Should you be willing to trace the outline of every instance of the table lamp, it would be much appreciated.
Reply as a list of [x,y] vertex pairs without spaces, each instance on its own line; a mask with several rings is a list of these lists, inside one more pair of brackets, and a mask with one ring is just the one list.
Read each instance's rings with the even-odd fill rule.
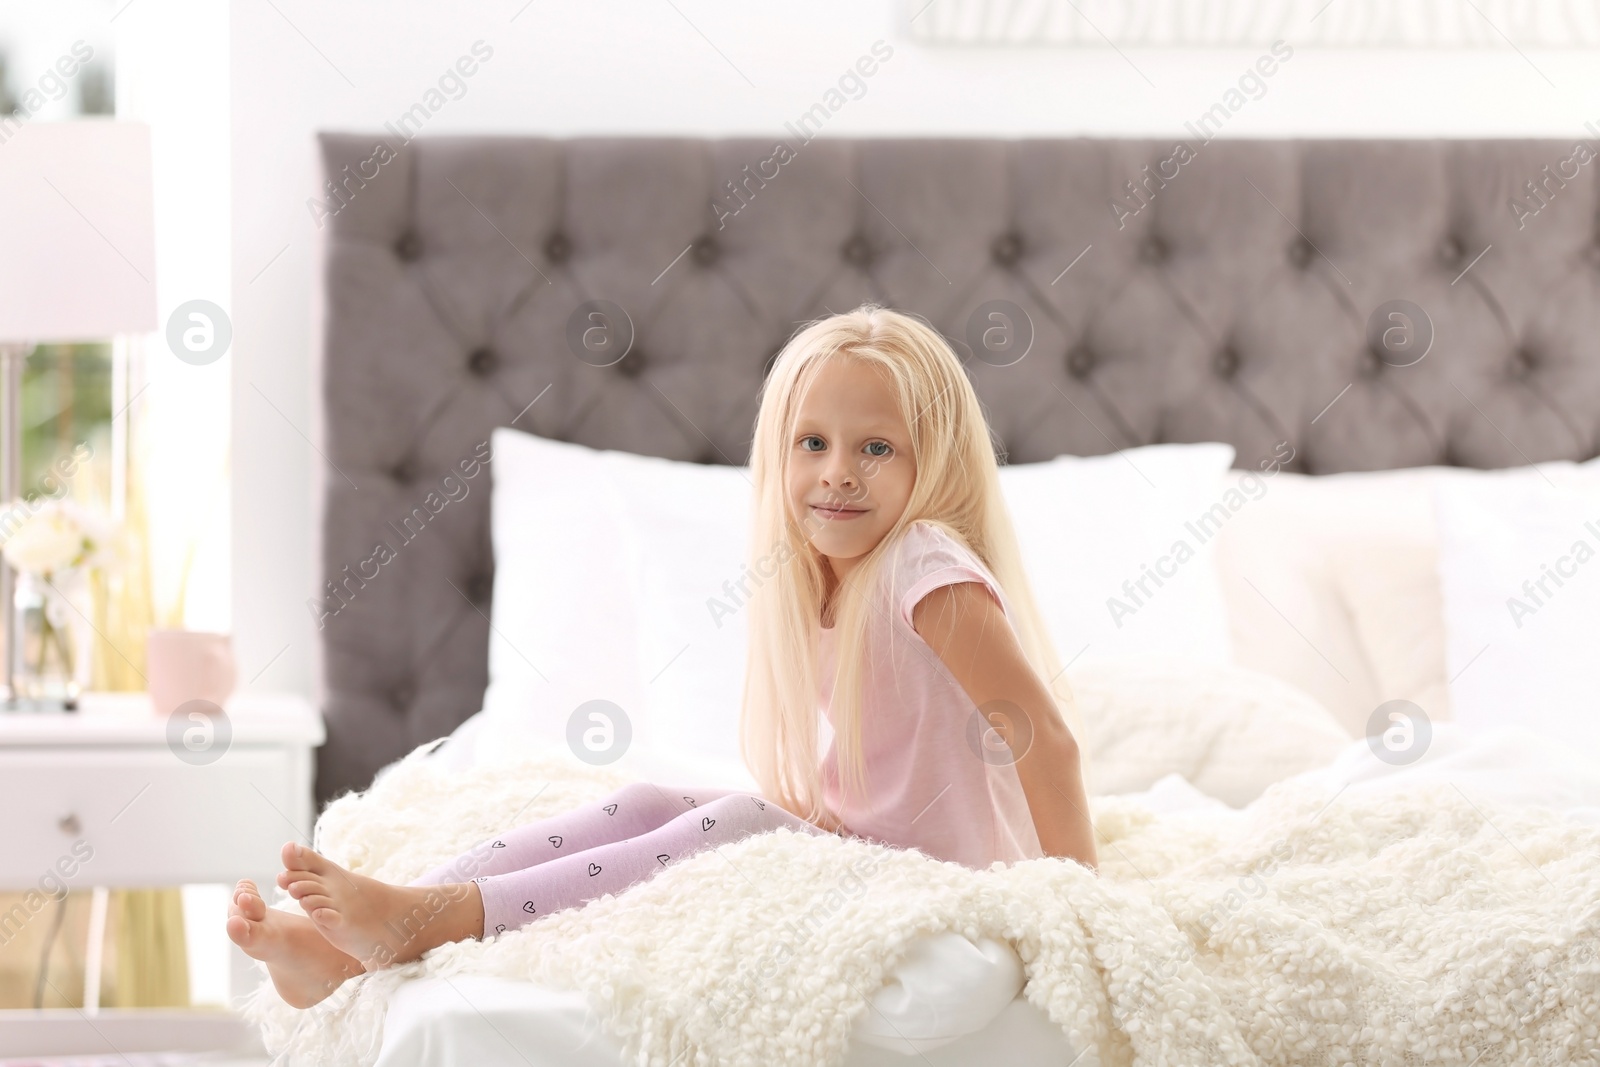
[[[0,117],[0,296],[0,509],[0,545],[12,535],[23,516],[9,514],[11,503],[23,497],[21,382],[25,357],[38,343],[104,340],[118,334],[149,332],[157,327],[150,129],[142,124],[103,119],[85,119],[48,123],[25,123],[16,116]],[[16,574],[0,561],[0,609],[6,614],[3,683],[6,704],[15,704],[14,682],[21,652],[21,623],[15,605]]]

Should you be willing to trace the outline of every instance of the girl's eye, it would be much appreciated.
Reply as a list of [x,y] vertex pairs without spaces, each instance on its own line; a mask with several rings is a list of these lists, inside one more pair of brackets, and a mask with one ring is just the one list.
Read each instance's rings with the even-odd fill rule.
[[819,451],[825,448],[825,444],[820,437],[813,435],[809,435],[802,438],[799,443],[802,450],[811,451]]
[[892,449],[887,442],[879,441],[869,442],[864,449],[871,455],[877,458],[882,458],[890,454]]

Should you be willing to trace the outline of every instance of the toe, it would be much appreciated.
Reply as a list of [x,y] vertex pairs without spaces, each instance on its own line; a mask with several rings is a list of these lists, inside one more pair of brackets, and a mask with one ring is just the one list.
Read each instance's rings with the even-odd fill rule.
[[304,845],[297,845],[292,841],[283,847],[283,865],[291,870],[308,870],[316,875],[327,872],[328,861]]
[[244,918],[253,922],[260,922],[266,919],[267,913],[267,906],[262,898],[252,894],[241,899],[237,906],[239,915]]
[[248,947],[252,939],[252,924],[240,916],[232,916],[227,920],[226,931],[229,938],[232,942],[241,947]]
[[335,865],[315,851],[307,847],[295,845],[296,862],[291,868],[321,875],[326,874],[335,869]]
[[290,882],[286,887],[289,893],[294,899],[303,901],[307,896],[316,895],[324,895],[324,887],[319,880],[302,878]]
[[319,926],[330,926],[339,922],[340,914],[335,908],[332,899],[325,896],[317,896],[313,895],[301,901],[302,907],[310,918]]

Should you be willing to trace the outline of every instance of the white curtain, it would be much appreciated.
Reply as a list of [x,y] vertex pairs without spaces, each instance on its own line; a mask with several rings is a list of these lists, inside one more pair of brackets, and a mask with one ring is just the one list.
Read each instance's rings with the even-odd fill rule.
[[147,493],[153,597],[158,623],[180,623],[190,629],[230,630],[230,485],[229,472],[231,352],[203,367],[179,361],[167,347],[164,326],[175,308],[189,300],[206,299],[227,310],[230,305],[230,144],[227,5],[213,0],[163,0],[156,4],[129,3],[115,19],[117,116],[147,122],[152,130],[159,332],[134,345],[127,385],[133,461],[143,463]]

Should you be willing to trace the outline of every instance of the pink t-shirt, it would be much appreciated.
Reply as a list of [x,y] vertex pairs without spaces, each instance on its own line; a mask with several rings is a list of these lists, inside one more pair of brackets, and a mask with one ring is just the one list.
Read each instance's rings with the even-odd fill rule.
[[882,572],[877,609],[868,616],[861,724],[866,796],[855,788],[843,805],[830,702],[836,659],[834,630],[819,627],[822,733],[827,743],[822,768],[825,801],[851,834],[983,870],[993,862],[1037,858],[1043,854],[1020,780],[1009,760],[981,757],[977,742],[976,707],[943,662],[913,628],[913,608],[937,587],[967,582],[984,584],[1010,620],[1011,610],[998,583],[976,555],[937,525],[918,521],[909,526]]

